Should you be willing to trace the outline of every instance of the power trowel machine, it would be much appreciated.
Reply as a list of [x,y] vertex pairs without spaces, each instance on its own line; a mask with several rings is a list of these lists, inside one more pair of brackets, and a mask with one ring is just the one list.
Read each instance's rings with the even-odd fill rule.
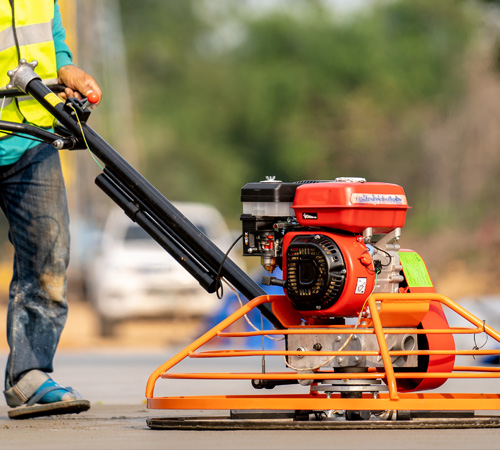
[[[456,349],[454,335],[484,335],[499,344],[499,333],[450,299],[436,293],[424,262],[417,252],[400,248],[399,241],[409,205],[401,186],[355,178],[339,178],[327,181],[282,182],[273,178],[246,184],[241,190],[243,255],[259,257],[266,272],[261,284],[283,289],[280,295],[271,295],[236,265],[162,195],[86,124],[90,112],[85,103],[72,98],[64,102],[40,81],[34,70],[37,64],[24,61],[10,75],[12,84],[2,96],[32,95],[56,118],[55,134],[30,126],[0,122],[0,130],[39,138],[61,149],[87,148],[103,163],[103,171],[96,179],[96,184],[185,268],[209,292],[214,293],[224,283],[248,301],[153,372],[146,385],[147,408],[176,411],[147,421],[150,428],[169,429],[309,428],[440,427],[499,427],[500,417],[476,414],[480,411],[500,411],[500,393],[453,393],[427,392],[442,386],[448,379],[466,379],[476,386],[478,379],[500,378],[500,367],[456,365],[456,359],[500,354],[500,350]],[[156,383],[160,381],[189,380],[198,388],[202,380],[210,393],[212,380],[248,381],[252,394],[155,396]],[[268,371],[263,363],[255,372],[243,371],[203,371],[204,362],[217,360],[216,368],[224,368],[224,363],[253,357],[281,360],[280,371]],[[255,308],[272,324],[269,328],[243,332],[235,326]],[[270,349],[238,348],[250,335],[282,340]],[[183,362],[196,359],[197,372],[181,372]],[[449,327],[449,315],[461,317],[468,326]],[[220,411],[196,417],[192,411]],[[179,419],[179,410],[192,412]]]

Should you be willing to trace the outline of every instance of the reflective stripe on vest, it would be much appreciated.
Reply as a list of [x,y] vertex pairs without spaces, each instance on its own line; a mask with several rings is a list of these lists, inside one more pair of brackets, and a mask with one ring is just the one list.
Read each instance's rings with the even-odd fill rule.
[[[57,68],[52,29],[54,14],[54,0],[0,0],[0,86],[5,87],[10,81],[7,72],[19,65],[19,59],[25,58],[29,63],[34,60],[39,61],[35,71],[45,82],[57,80]],[[50,127],[53,123],[53,117],[36,101],[26,96],[12,101],[0,99],[1,115],[2,120],[17,122],[29,122],[42,127]],[[0,133],[0,137],[5,135]]]

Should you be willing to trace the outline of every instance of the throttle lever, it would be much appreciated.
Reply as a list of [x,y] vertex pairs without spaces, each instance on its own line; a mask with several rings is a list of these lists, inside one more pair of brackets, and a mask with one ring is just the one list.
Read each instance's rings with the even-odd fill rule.
[[95,92],[91,91],[93,92],[88,93],[87,97],[83,102],[83,107],[87,109],[88,108],[92,109],[93,106],[97,104],[100,100],[100,95]]
[[63,108],[66,112],[72,116],[76,114],[77,118],[81,123],[85,123],[90,115],[91,111],[91,107],[99,102],[100,98],[98,94],[94,92],[90,92],[85,100],[81,101],[76,98],[72,97],[67,98]]

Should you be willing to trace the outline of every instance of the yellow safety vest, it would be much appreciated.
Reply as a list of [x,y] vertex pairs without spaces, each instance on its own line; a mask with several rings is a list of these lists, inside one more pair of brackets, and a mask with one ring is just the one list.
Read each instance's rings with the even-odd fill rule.
[[[57,68],[52,29],[54,14],[54,0],[0,0],[0,87],[5,88],[10,81],[7,72],[17,67],[21,58],[30,62],[34,60],[39,61],[35,71],[46,84],[57,83]],[[1,119],[18,123],[27,122],[43,127],[48,127],[52,126],[54,119],[38,102],[29,97],[20,97],[16,99],[0,98]],[[6,136],[0,132],[0,137]]]

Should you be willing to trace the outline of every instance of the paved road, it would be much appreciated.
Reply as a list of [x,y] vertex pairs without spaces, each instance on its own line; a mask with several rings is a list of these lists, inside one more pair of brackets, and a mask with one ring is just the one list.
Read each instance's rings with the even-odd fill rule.
[[[175,416],[176,412],[147,410],[144,404],[144,390],[147,379],[153,370],[168,359],[174,351],[111,351],[88,350],[76,352],[59,352],[55,363],[56,371],[54,376],[60,383],[78,388],[93,404],[92,409],[82,415],[20,421],[12,421],[7,418],[7,409],[2,399],[0,407],[0,448],[5,449],[125,449],[269,449],[357,449],[361,448],[382,449],[497,449],[500,441],[500,429],[446,430],[411,430],[295,431],[169,431],[151,430],[146,425],[146,419],[152,417]],[[189,389],[182,381],[178,386],[168,387],[166,380],[159,380],[156,395],[207,394],[207,386],[202,382],[191,382]],[[247,382],[235,382],[235,386],[217,382],[210,382],[210,393],[249,393],[253,391]],[[486,387],[482,383],[471,390],[494,392],[494,384]],[[6,354],[0,354],[0,366],[5,363]],[[447,390],[457,390],[456,386],[450,385]],[[250,370],[259,370],[254,365]]]

